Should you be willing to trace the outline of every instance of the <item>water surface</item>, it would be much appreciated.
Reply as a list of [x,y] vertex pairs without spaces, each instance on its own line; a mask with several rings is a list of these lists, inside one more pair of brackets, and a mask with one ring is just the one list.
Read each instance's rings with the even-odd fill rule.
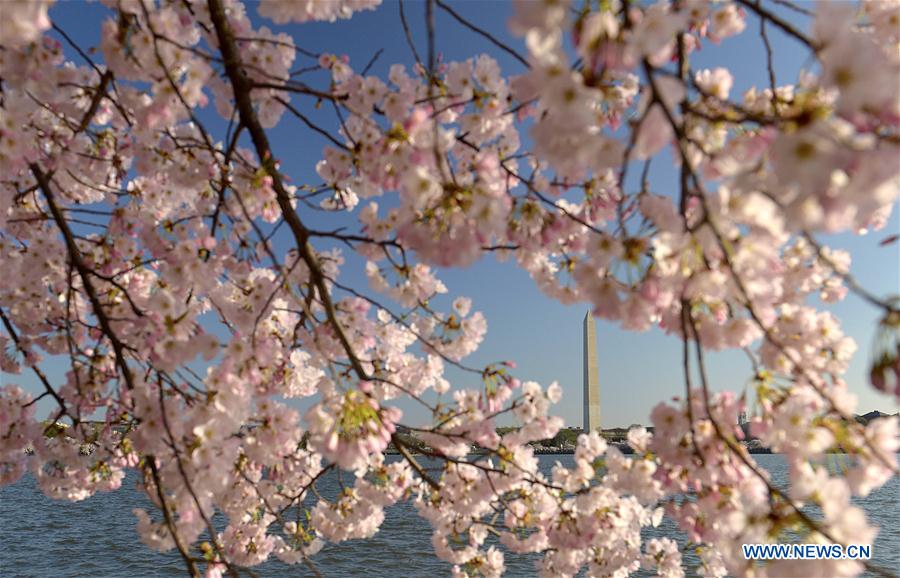
[[[0,491],[0,577],[94,577],[125,578],[185,576],[185,567],[176,549],[160,555],[139,542],[135,529],[136,519],[130,511],[137,506],[153,512],[153,508],[143,493],[135,490],[137,476],[131,473],[120,490],[96,495],[84,501],[74,503],[52,500],[41,494],[30,476]],[[407,502],[388,509],[380,532],[370,539],[328,545],[312,559],[320,571],[328,578],[428,577],[449,576],[450,565],[439,560],[432,553],[430,525],[418,517],[412,504]],[[859,502],[872,523],[882,528],[873,547],[873,563],[896,572],[900,567],[900,531],[898,515],[900,500],[900,479],[894,478],[883,487]],[[310,571],[301,565],[287,565],[274,559],[253,569],[261,578],[311,577]],[[506,553],[507,577],[535,576],[534,557]],[[774,484],[784,486],[788,475],[785,459],[779,455],[756,455],[758,462],[772,474]],[[646,537],[669,536],[684,544],[684,537],[668,519],[660,528],[647,529]],[[557,460],[566,465],[574,463],[571,455],[540,455],[541,469],[548,473]],[[326,477],[322,483],[325,494],[336,488],[336,480]],[[686,557],[690,566],[698,564],[696,558]],[[842,460],[843,455],[829,459]]]

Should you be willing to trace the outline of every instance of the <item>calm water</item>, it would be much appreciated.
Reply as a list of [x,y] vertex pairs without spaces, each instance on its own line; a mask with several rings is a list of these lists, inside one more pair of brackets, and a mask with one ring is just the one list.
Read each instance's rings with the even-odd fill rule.
[[[78,503],[51,500],[38,491],[32,478],[27,477],[14,485],[0,490],[0,574],[4,577],[119,577],[184,576],[184,568],[176,550],[161,555],[140,544],[135,531],[136,518],[130,512],[135,507],[152,509],[143,494],[134,490],[135,476],[130,476],[119,491],[100,494]],[[429,525],[417,516],[411,503],[401,503],[387,511],[383,528],[374,538],[327,546],[312,559],[321,572],[328,578],[358,577],[435,577],[448,575],[450,567],[432,555]],[[896,478],[861,502],[872,523],[882,527],[872,552],[875,564],[894,571],[900,568],[900,479]],[[303,565],[289,566],[275,560],[254,568],[261,577],[303,577],[311,575]],[[507,577],[526,577],[535,575],[533,557],[506,554]],[[787,476],[786,461],[779,455],[757,455],[758,462],[772,473],[776,485],[783,484]],[[565,455],[540,456],[542,469],[548,472],[557,460],[571,466],[573,456]],[[666,535],[684,541],[668,520],[661,528],[651,529],[647,536]],[[834,460],[846,459],[835,455]]]

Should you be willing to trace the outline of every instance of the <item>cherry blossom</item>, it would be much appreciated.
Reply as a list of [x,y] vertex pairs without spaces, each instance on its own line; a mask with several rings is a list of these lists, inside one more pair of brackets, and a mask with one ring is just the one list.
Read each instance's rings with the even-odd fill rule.
[[[852,499],[871,494],[898,473],[896,417],[858,425],[846,374],[857,347],[829,306],[843,299],[863,299],[880,313],[870,377],[875,389],[900,398],[897,301],[869,292],[850,274],[853,254],[824,244],[822,233],[862,233],[883,227],[900,195],[897,2],[822,3],[796,26],[762,2],[705,0],[587,3],[519,1],[506,24],[517,44],[509,45],[439,1],[424,7],[485,36],[509,58],[477,53],[447,61],[434,50],[391,65],[384,77],[345,55],[313,51],[285,24],[343,20],[380,4],[372,0],[264,1],[248,9],[241,1],[106,2],[93,51],[75,47],[47,1],[6,2],[0,30],[0,248],[5,272],[0,280],[0,367],[19,381],[0,388],[0,485],[31,475],[49,497],[74,501],[119,488],[130,470],[152,505],[133,511],[138,539],[157,551],[177,550],[190,576],[237,575],[272,558],[313,568],[329,543],[370,538],[383,529],[388,508],[407,501],[430,528],[433,551],[453,576],[501,576],[514,556],[532,554],[540,576],[622,576],[645,570],[664,576],[858,575],[868,568],[857,561],[747,561],[739,544],[772,542],[785,527],[799,528],[809,543],[870,543],[879,532]],[[653,407],[653,434],[640,427],[628,432],[629,455],[593,431],[579,435],[571,464],[541,471],[534,446],[560,432],[563,384],[533,382],[510,361],[471,365],[489,326],[477,300],[456,293],[445,271],[497,256],[525,270],[542,293],[565,304],[579,304],[628,331],[660,329],[684,349],[683,394]],[[790,79],[759,62],[758,87],[747,70],[697,66],[697,56],[758,29],[769,60],[775,58],[768,35],[784,34],[807,56],[808,68]],[[778,487],[746,450],[737,415],[751,411],[750,433],[786,457],[790,484]],[[714,388],[704,365],[709,351],[744,350],[755,370]],[[324,142],[314,158],[297,158],[274,144],[278,129]],[[651,163],[672,163],[679,177],[661,190],[647,176]],[[825,468],[821,458],[835,449],[854,456],[842,473]],[[680,528],[678,537],[641,539],[666,516]],[[318,491],[322,478],[340,479],[337,496]],[[399,410],[406,403],[422,408],[421,418]],[[61,377],[44,369],[64,361]],[[466,377],[451,384],[450,366]]]

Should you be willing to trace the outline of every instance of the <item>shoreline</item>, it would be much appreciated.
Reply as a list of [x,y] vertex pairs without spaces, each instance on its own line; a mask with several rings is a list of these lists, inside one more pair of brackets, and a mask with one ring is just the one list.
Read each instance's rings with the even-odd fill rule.
[[[575,451],[574,448],[534,448],[534,455],[574,455]],[[768,448],[756,447],[758,448],[747,448],[748,453],[753,454],[770,454],[781,455],[783,452],[774,452]],[[622,454],[630,455],[635,451],[629,446],[625,444],[620,445],[616,444],[608,444],[612,447],[616,447]],[[382,452],[386,455],[402,455],[396,449],[389,449]],[[488,452],[479,450],[469,452],[469,455],[488,455]],[[415,456],[427,456],[427,454],[415,451],[409,452]]]

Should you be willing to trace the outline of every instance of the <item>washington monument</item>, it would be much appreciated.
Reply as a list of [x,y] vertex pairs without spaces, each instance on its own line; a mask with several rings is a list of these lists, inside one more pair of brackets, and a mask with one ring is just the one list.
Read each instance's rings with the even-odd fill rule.
[[583,412],[583,430],[587,433],[600,428],[600,396],[598,370],[598,362],[596,346],[596,330],[595,321],[589,311],[584,318],[584,333],[583,337],[584,349],[583,401],[584,405]]

